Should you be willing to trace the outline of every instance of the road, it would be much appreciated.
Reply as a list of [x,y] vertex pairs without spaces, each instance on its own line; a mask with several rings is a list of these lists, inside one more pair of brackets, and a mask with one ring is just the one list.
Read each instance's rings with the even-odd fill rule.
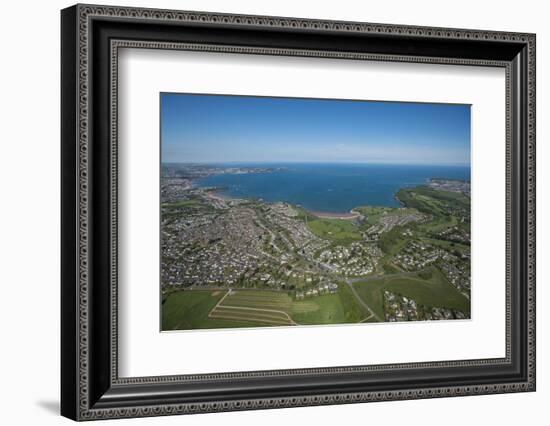
[[373,317],[377,319],[377,321],[381,322],[385,321],[379,317],[370,307],[370,306],[366,304],[360,296],[359,296],[354,287],[351,279],[347,279],[349,280],[346,280],[346,284],[347,284],[354,295],[359,302],[370,314],[369,318]]
[[374,275],[366,277],[349,278],[345,280],[346,283],[349,287],[356,298],[360,303],[371,315],[367,319],[373,316],[379,321],[381,322],[385,321],[379,317],[364,301],[359,295],[354,288],[353,283],[360,282],[366,282],[379,279],[409,276],[418,274],[418,271],[411,271],[409,272],[401,272],[394,274],[390,274]]

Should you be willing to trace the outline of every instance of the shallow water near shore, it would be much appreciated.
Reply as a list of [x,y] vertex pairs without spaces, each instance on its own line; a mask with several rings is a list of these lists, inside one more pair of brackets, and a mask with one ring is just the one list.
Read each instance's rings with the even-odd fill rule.
[[399,207],[400,203],[394,196],[400,188],[415,186],[427,183],[432,178],[470,180],[470,166],[395,165],[375,164],[230,164],[231,167],[272,167],[277,170],[265,173],[228,174],[214,175],[195,181],[198,186],[223,188],[221,194],[236,198],[245,198],[260,199],[270,202],[282,201],[301,206],[309,210],[320,212],[347,213],[355,207],[366,205],[390,207]]

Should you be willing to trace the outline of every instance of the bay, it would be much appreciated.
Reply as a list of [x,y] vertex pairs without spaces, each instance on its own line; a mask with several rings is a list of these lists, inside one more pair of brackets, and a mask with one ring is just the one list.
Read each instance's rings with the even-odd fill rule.
[[404,165],[374,164],[293,164],[228,164],[227,167],[270,167],[276,170],[266,173],[222,174],[199,179],[195,183],[201,187],[221,187],[221,193],[234,198],[259,199],[270,202],[284,201],[314,211],[337,213],[348,212],[355,207],[368,205],[373,206],[400,207],[395,195],[400,188],[425,184],[432,178],[470,180],[470,166]]

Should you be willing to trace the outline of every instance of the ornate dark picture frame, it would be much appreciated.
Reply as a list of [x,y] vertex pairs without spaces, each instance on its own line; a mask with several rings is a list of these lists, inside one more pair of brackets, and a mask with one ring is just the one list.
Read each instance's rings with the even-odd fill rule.
[[[299,19],[81,5],[76,5],[61,12],[62,86],[61,152],[62,166],[62,262],[61,305],[62,337],[61,414],[75,420],[84,420],[255,409],[527,391],[535,391],[535,35],[530,34]],[[353,59],[501,67],[506,70],[507,148],[506,181],[507,206],[506,219],[506,354],[505,358],[370,366],[351,366],[201,375],[123,378],[118,377],[117,340],[117,55],[120,47],[191,50]]]

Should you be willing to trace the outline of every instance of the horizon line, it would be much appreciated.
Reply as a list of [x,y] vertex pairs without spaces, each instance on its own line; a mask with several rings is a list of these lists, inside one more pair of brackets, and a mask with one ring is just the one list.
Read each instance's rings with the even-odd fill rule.
[[407,166],[405,165],[414,166],[449,166],[462,167],[467,166],[471,167],[471,163],[418,163],[384,162],[369,162],[347,161],[294,161],[290,160],[282,161],[187,161],[183,162],[179,161],[161,161],[161,165],[176,164],[199,165],[222,165],[237,164],[235,165],[243,164],[270,164],[274,165],[281,164],[323,164],[356,165],[396,165]]

